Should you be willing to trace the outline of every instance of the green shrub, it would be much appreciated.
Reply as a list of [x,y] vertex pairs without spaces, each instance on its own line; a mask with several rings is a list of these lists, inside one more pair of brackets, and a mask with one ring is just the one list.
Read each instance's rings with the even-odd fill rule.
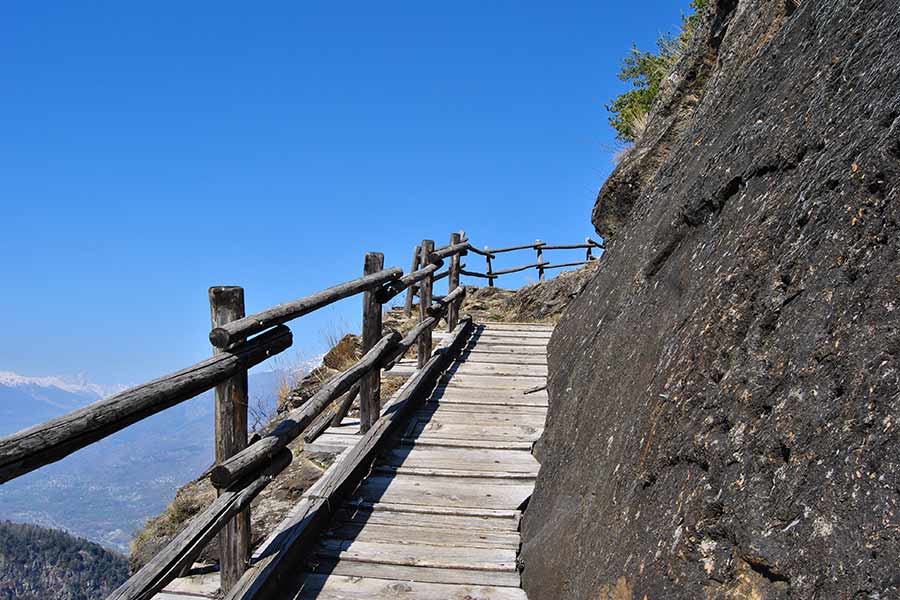
[[709,0],[691,0],[690,5],[692,12],[682,17],[682,22],[676,35],[664,34],[658,39],[656,51],[642,51],[635,45],[623,62],[618,77],[623,81],[631,83],[632,88],[617,97],[606,107],[610,114],[609,119],[610,124],[617,132],[616,138],[625,142],[632,142],[640,137],[653,103],[658,95],[663,81],[671,72],[693,34],[703,10],[707,8]]

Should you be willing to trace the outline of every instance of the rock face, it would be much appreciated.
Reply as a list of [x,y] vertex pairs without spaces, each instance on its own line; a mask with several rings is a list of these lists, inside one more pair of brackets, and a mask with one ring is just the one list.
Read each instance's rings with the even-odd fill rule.
[[900,598],[900,363],[900,197],[900,10],[896,0],[712,0],[710,11],[653,113],[647,133],[600,193],[593,220],[609,248],[596,275],[565,312],[550,343],[550,417],[539,457],[543,466],[524,523],[523,578],[531,600],[719,598]]

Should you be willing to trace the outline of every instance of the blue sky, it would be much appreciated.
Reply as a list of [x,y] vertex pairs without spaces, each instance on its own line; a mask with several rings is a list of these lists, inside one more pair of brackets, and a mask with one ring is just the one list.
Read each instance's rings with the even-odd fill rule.
[[[136,383],[187,365],[209,355],[207,286],[222,284],[244,285],[249,312],[296,298],[360,274],[365,250],[384,251],[387,264],[408,268],[412,246],[426,236],[443,243],[453,230],[466,229],[474,244],[497,246],[540,240],[573,243],[593,234],[589,219],[594,196],[611,169],[614,140],[603,104],[625,88],[614,74],[633,41],[649,48],[659,33],[675,28],[688,2],[648,0],[639,11],[626,2],[301,3],[162,2],[4,3],[0,10],[0,250],[4,259],[0,309],[4,316],[0,368],[30,375],[85,373],[100,383]],[[322,352],[327,336],[359,326],[359,299],[351,299],[294,323],[295,345],[282,360],[290,362]],[[531,254],[517,254],[496,268],[531,261]],[[465,262],[480,269],[483,261],[473,256]],[[506,281],[516,287],[534,274]],[[576,260],[580,253],[552,257]]]

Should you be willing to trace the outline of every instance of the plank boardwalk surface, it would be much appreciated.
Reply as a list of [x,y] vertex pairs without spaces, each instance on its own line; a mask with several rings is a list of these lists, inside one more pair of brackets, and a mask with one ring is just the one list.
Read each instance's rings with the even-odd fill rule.
[[[279,590],[279,597],[297,600],[405,599],[438,600],[527,600],[516,564],[520,543],[519,526],[523,505],[532,493],[539,466],[530,451],[543,432],[549,398],[545,390],[533,391],[547,383],[546,348],[553,326],[540,324],[485,323],[477,327],[469,343],[425,403],[381,453],[372,470],[343,505],[338,508],[305,563],[296,566],[304,572],[299,589]],[[331,427],[304,449],[338,454],[337,463],[359,439],[360,424],[357,418],[345,418],[340,425]],[[219,579],[213,576],[176,579],[157,599],[213,598]],[[409,377],[417,368],[416,360],[404,359],[391,372]]]
[[[335,515],[305,566],[306,574],[296,600],[325,600],[406,598],[428,600],[525,600],[516,566],[521,508],[532,493],[539,465],[529,451],[543,431],[547,408],[547,391],[525,392],[546,383],[546,348],[552,325],[487,323],[478,327],[469,345],[421,410],[417,411],[396,443],[382,454],[370,474]],[[309,449],[338,451],[354,443],[360,425],[356,419],[345,419],[343,423],[326,431]],[[404,361],[394,368],[403,373],[414,368],[414,361]]]

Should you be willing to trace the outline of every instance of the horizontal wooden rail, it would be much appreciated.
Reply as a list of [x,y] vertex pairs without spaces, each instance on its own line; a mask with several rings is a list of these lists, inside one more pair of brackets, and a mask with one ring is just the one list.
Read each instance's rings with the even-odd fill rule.
[[430,316],[439,318],[448,309],[451,304],[464,298],[466,294],[466,290],[465,286],[459,286],[450,293],[436,301],[436,305],[431,306],[428,311]]
[[587,264],[594,262],[594,260],[588,260],[586,261],[580,261],[576,262],[555,264],[545,263],[543,266],[544,269],[562,268],[566,267],[579,266]]
[[492,248],[488,251],[495,255],[501,253],[505,253],[515,251],[527,249],[534,249],[545,246],[546,244],[542,242],[538,243],[534,243],[515,246],[506,247],[497,249]]
[[384,360],[394,349],[401,338],[400,334],[392,332],[382,339],[354,365],[328,382],[302,406],[290,412],[273,430],[256,442],[226,461],[214,467],[211,472],[211,480],[216,487],[223,488],[257,470],[302,433],[305,429],[329,403],[346,392],[365,375],[375,368],[380,369]]
[[538,262],[540,263],[535,263],[507,269],[503,270],[493,271],[493,276],[498,276],[506,274],[510,274],[521,271],[534,268],[540,268],[548,263],[542,263]]
[[312,443],[331,426],[338,426],[346,415],[350,408],[354,399],[359,395],[359,382],[348,391],[337,398],[332,402],[332,406],[336,406],[336,409],[330,415],[327,410],[323,410],[306,429],[303,435],[303,441],[306,443]]
[[185,569],[191,565],[203,549],[231,519],[249,505],[252,501],[292,460],[292,452],[284,448],[262,472],[223,491],[209,507],[191,519],[185,527],[157,554],[109,596],[106,600],[150,600]]
[[442,344],[429,358],[421,369],[405,383],[385,412],[359,441],[344,454],[339,464],[325,474],[301,500],[282,530],[262,552],[260,560],[247,571],[238,583],[226,596],[226,600],[262,600],[284,598],[284,590],[289,589],[303,571],[296,566],[303,564],[323,527],[344,498],[353,491],[368,472],[384,441],[401,429],[407,418],[427,397],[440,377],[466,344],[473,329],[471,317],[465,317]]
[[493,279],[494,277],[483,273],[472,271],[465,270],[461,270],[460,272],[462,276],[463,275],[482,278],[489,279]]
[[431,253],[430,261],[434,263],[436,259],[444,259],[458,254],[461,255],[465,255],[469,247],[468,242],[461,242],[446,246]]
[[575,249],[598,248],[602,249],[603,246],[595,242],[593,243],[578,244],[564,245],[543,245],[541,250],[556,250]]
[[42,424],[27,429],[0,440],[0,484],[61,459],[75,451],[114,433],[136,422],[198,395],[237,374],[290,347],[292,343],[292,334],[286,326],[281,326],[185,369],[133,388]]
[[424,279],[438,271],[443,265],[443,261],[440,260],[388,283],[381,287],[375,294],[376,300],[380,303],[385,304],[408,287]]
[[469,243],[468,249],[476,254],[487,257],[492,258],[496,256],[486,249],[482,250],[470,244]]
[[281,304],[266,310],[212,329],[209,336],[211,343],[218,348],[225,348],[234,341],[286,322],[314,311],[337,301],[362,292],[379,288],[386,282],[398,279],[404,274],[401,268],[395,267],[340,284],[298,300]]

